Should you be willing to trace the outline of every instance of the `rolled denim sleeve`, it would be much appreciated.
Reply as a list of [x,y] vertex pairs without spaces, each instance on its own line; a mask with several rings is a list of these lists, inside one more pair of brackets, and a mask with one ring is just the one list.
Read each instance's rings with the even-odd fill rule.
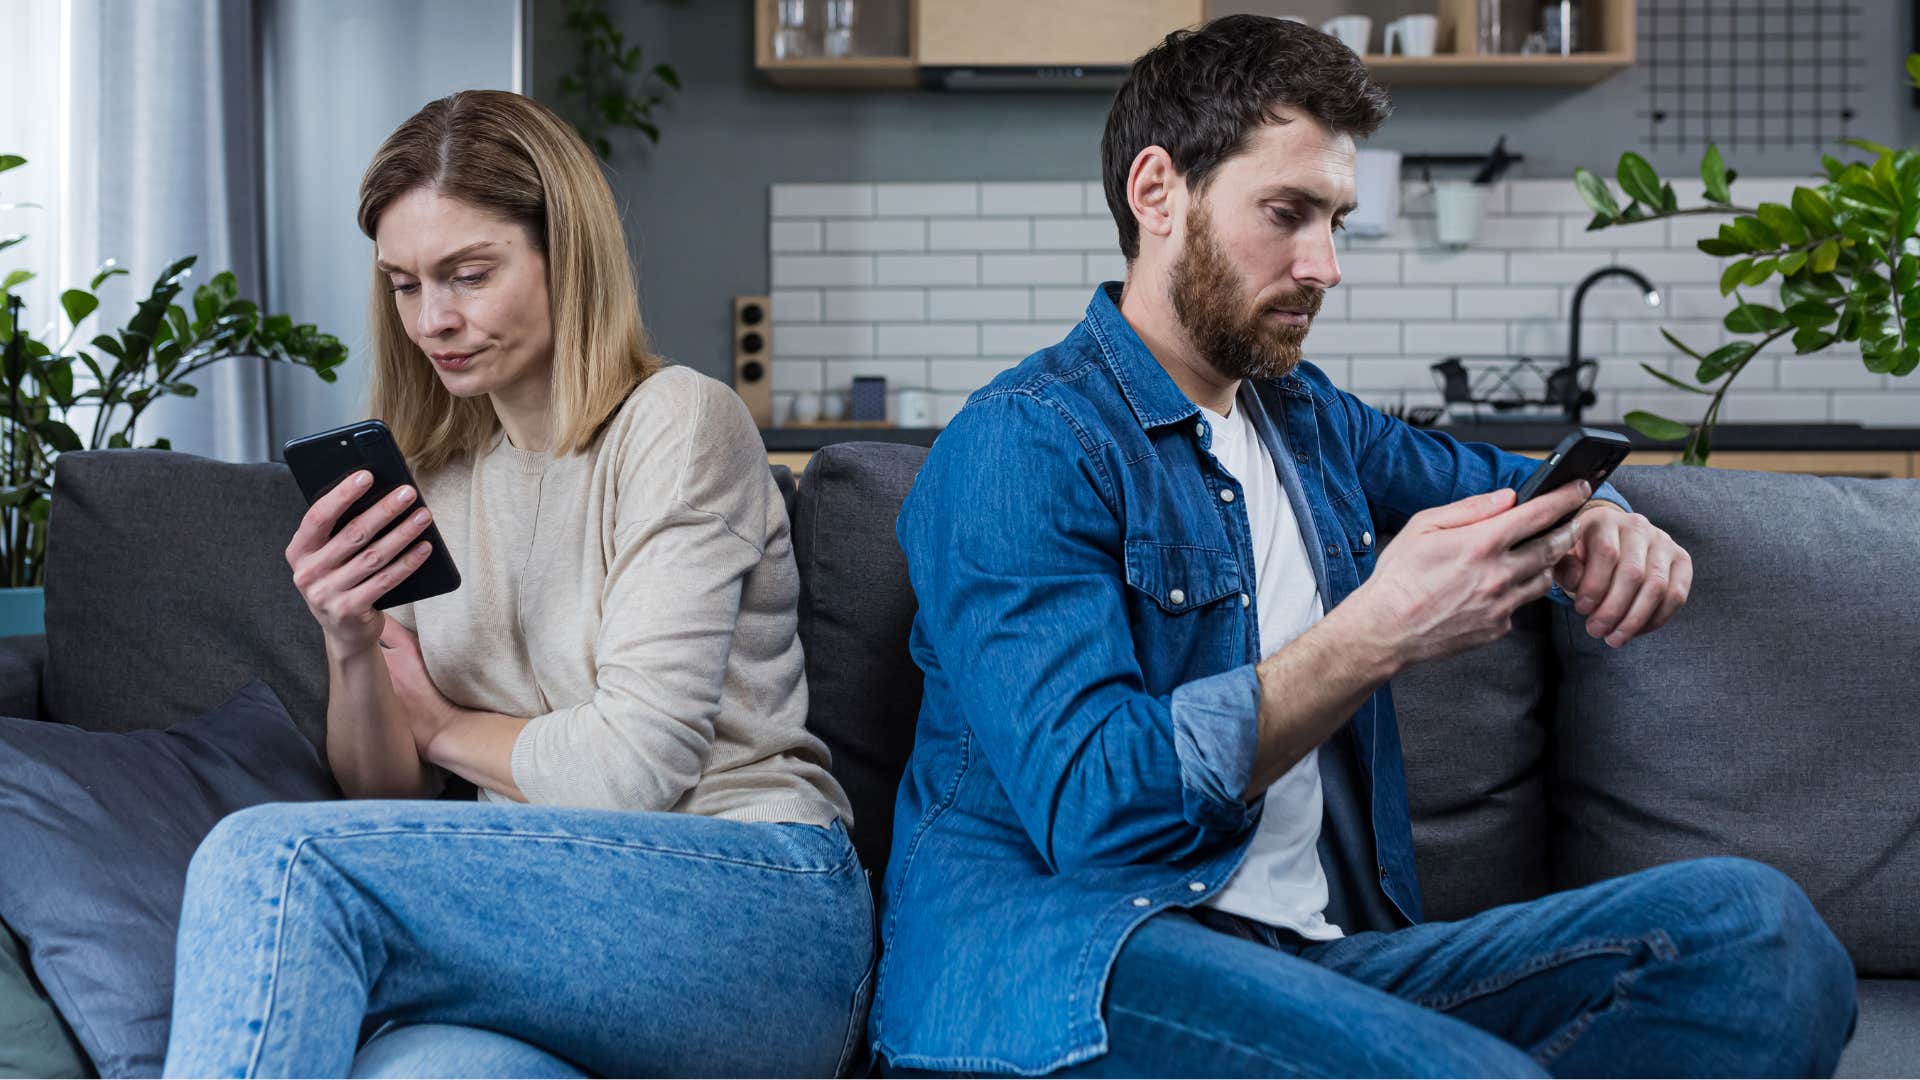
[[1256,665],[1249,664],[1184,684],[1172,692],[1170,708],[1175,748],[1179,758],[1188,818],[1223,829],[1238,830],[1249,822],[1250,809],[1241,796],[1250,783],[1257,750],[1260,691]]
[[903,506],[897,530],[918,605],[913,637],[916,660],[944,681],[943,707],[955,709],[1039,854],[1051,869],[1171,862],[1217,849],[1251,826],[1254,817],[1238,796],[1250,774],[1257,694],[1251,669],[1210,676],[1161,692],[1150,690],[1134,649],[1124,562],[1125,529],[1103,444],[1077,427],[1060,406],[1029,392],[1005,391],[973,400],[942,433]]

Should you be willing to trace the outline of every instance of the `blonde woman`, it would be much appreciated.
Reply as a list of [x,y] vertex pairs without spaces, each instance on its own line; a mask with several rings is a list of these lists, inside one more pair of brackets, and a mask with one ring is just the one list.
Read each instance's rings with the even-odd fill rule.
[[[563,120],[530,99],[502,92],[463,92],[427,105],[383,143],[362,181],[359,226],[374,242],[373,413],[389,423],[419,482],[329,536],[355,483],[314,504],[286,550],[295,582],[324,631],[330,675],[328,759],[349,802],[260,806],[222,821],[194,857],[183,911],[168,1076],[834,1074],[859,1046],[872,957],[870,897],[844,825],[851,816],[821,743],[808,733],[790,529],[753,422],[728,387],[681,367],[663,367],[646,346],[620,218],[596,160]],[[371,602],[419,565],[426,522],[435,520],[465,578],[460,590],[382,614]],[[478,786],[479,803],[432,800],[450,773]]]

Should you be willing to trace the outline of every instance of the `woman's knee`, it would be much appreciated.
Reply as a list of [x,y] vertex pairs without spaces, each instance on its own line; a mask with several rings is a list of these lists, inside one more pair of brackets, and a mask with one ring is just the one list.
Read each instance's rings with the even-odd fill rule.
[[358,1050],[349,1075],[358,1078],[416,1077],[581,1077],[588,1075],[564,1059],[530,1043],[489,1029],[449,1024],[389,1025]]
[[220,883],[215,888],[229,888],[235,879],[258,872],[263,864],[271,864],[276,856],[292,850],[317,827],[316,808],[331,805],[326,803],[269,803],[246,808],[230,814],[218,822],[197,847],[189,866],[189,891],[200,879],[213,879]]

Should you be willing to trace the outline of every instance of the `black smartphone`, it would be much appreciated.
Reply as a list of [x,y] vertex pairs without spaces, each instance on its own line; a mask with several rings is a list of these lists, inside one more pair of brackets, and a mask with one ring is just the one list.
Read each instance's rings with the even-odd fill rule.
[[[1627,436],[1600,429],[1580,428],[1564,437],[1517,490],[1516,506],[1578,480],[1586,480],[1592,490],[1597,491],[1632,449]],[[1525,543],[1551,532],[1574,516],[1570,513],[1551,526],[1526,539]]]
[[[310,506],[360,469],[368,470],[374,479],[366,491],[334,522],[333,534],[401,486],[418,487],[386,424],[376,418],[289,440],[283,445],[283,457]],[[422,537],[432,546],[428,559],[413,573],[374,602],[375,609],[385,609],[454,591],[460,584],[460,575],[435,523],[429,524]],[[424,501],[417,493],[414,502],[375,537],[376,541],[406,520]]]

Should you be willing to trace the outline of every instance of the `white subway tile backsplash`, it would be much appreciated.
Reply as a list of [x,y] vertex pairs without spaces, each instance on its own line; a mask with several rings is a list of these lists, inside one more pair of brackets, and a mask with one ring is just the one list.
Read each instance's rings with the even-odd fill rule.
[[957,356],[979,356],[981,351],[979,344],[980,326],[970,323],[923,323],[907,325],[884,325],[876,327],[880,353],[901,355],[916,354],[932,357]]
[[822,222],[810,220],[775,220],[770,223],[770,251],[775,253],[816,252],[822,250]]
[[1032,289],[1033,305],[1032,316],[1036,319],[1081,319],[1091,299],[1093,289],[1086,287],[1074,286],[1061,288],[1036,288]]
[[1109,253],[1090,253],[1084,256],[1084,267],[1083,284],[1090,286],[1100,285],[1108,281],[1123,281],[1127,274],[1127,264],[1125,258],[1116,251]]
[[[1090,182],[773,184],[768,240],[774,328],[776,410],[783,411],[799,391],[843,391],[854,374],[885,374],[892,388],[928,386],[944,421],[974,389],[1030,352],[1056,344],[1082,318],[1094,284],[1127,274],[1101,184]],[[1726,215],[1699,214],[1587,233],[1590,215],[1568,178],[1536,178],[1494,185],[1478,242],[1462,250],[1438,245],[1427,186],[1409,180],[1391,237],[1337,239],[1343,286],[1327,293],[1308,340],[1308,357],[1337,382],[1379,405],[1439,401],[1429,366],[1442,356],[1523,354],[1552,367],[1564,362],[1573,287],[1591,271],[1616,263],[1645,272],[1662,293],[1662,306],[1648,308],[1639,290],[1622,278],[1602,281],[1584,299],[1582,353],[1600,362],[1590,419],[1611,420],[1640,407],[1691,423],[1707,399],[1669,388],[1638,365],[1689,378],[1696,363],[1664,341],[1663,326],[1703,352],[1732,339],[1720,322],[1733,303],[1717,293],[1721,261],[1696,250],[1697,239],[1714,235]],[[1893,380],[1864,370],[1854,346],[1796,358],[1780,344],[1750,365],[1729,395],[1722,414],[1731,421],[1824,420],[1920,425],[1920,380]],[[1787,201],[1797,179],[1761,178],[1735,184],[1738,202]],[[1674,181],[1682,206],[1701,206],[1700,182],[1682,176]],[[1755,298],[1775,301],[1775,289],[1765,287]]]
[[1384,252],[1376,253],[1356,252],[1339,254],[1338,259],[1343,286],[1382,285],[1395,285],[1401,282],[1401,254]]
[[964,406],[971,394],[962,392],[940,393],[935,395],[935,421],[937,426],[944,427],[951,423],[954,418]]
[[930,362],[930,387],[935,390],[946,391],[971,391],[985,385],[1001,372],[1015,365],[1018,361],[1003,359],[977,359],[971,360],[935,359]]
[[1025,218],[974,219],[935,219],[929,222],[929,249],[936,251],[964,251],[977,252],[1007,250],[1026,251],[1032,246],[1031,221]]
[[873,184],[819,183],[773,184],[771,190],[771,216],[775,218],[792,217],[866,217],[874,214],[875,189]]
[[776,255],[771,257],[771,285],[776,289],[799,286],[866,286],[874,283],[875,271],[873,258],[865,256],[830,255]]
[[987,215],[1079,215],[1085,207],[1084,182],[989,182],[981,184],[981,213]]
[[1076,323],[1011,323],[982,325],[979,352],[984,355],[1002,357],[1022,357],[1057,343],[1067,336]]
[[1077,283],[1082,280],[1084,265],[1082,256],[1071,254],[996,254],[980,255],[980,283],[984,285],[1061,285]]
[[1317,320],[1307,334],[1307,341],[1312,349],[1333,354],[1396,354],[1401,352],[1402,342],[1399,323],[1384,321],[1358,322],[1321,322]]
[[1403,325],[1403,353],[1414,355],[1462,353],[1498,354],[1505,351],[1508,322],[1449,322],[1410,322]]
[[[1871,426],[1920,427],[1920,387],[1883,391],[1871,394],[1857,393],[1839,393],[1832,396],[1832,420],[1839,422],[1856,422]],[[1914,381],[1911,376],[1902,380],[1908,385]],[[1735,396],[1730,392],[1728,400]]]
[[1032,291],[1025,289],[935,289],[928,292],[926,318],[937,321],[977,320],[982,322],[996,320],[1019,321],[1028,319],[1032,313]]
[[917,251],[926,249],[927,223],[923,218],[901,219],[841,220],[826,221],[825,250],[837,252],[881,251]]
[[822,311],[822,294],[815,290],[774,290],[770,295],[771,316],[776,326],[786,322],[820,322]]
[[1083,251],[1118,252],[1119,244],[1115,222],[1109,217],[1083,217],[1079,218],[1036,218],[1033,223],[1032,246],[1035,251]]
[[776,328],[773,338],[773,350],[776,358],[796,357],[871,356],[874,352],[874,327],[870,325],[799,324]]
[[980,281],[979,256],[972,254],[927,254],[923,255],[882,255],[874,257],[875,266],[872,280],[852,284],[876,284],[886,286],[935,286],[976,285]]
[[974,183],[882,183],[876,185],[875,212],[881,216],[912,216],[931,217],[976,215],[979,211],[979,185]]
[[1507,255],[1495,252],[1467,251],[1462,252],[1440,251],[1417,251],[1403,255],[1402,277],[1406,284],[1457,284],[1504,283],[1507,278]]
[[1562,313],[1562,299],[1558,287],[1462,287],[1451,291],[1456,315],[1462,319],[1513,319],[1558,318]]
[[902,321],[923,322],[927,317],[926,293],[918,289],[875,289],[871,290],[829,290],[824,295],[826,320],[832,322],[895,322]]
[[1455,290],[1442,287],[1409,287],[1360,285],[1349,287],[1344,285],[1329,294],[1329,299],[1340,293],[1347,296],[1347,317],[1358,320],[1375,319],[1450,319],[1455,313]]

